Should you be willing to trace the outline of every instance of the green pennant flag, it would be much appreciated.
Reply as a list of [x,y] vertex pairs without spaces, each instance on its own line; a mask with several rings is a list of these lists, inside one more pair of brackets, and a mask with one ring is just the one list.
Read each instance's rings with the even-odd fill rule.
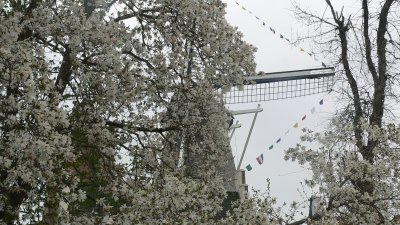
[[271,145],[270,147],[269,145],[269,150],[272,150],[273,149],[273,145]]
[[246,167],[247,171],[251,171],[252,169],[252,167],[249,163]]

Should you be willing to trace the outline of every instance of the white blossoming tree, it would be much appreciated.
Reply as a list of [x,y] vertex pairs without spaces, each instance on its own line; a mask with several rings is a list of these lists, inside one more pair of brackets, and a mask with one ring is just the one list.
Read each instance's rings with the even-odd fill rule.
[[[303,144],[287,151],[286,158],[291,159],[310,166],[313,173],[312,179],[306,182],[322,200],[321,205],[315,206],[318,210],[309,219],[318,220],[317,224],[400,224],[400,218],[400,133],[398,111],[398,96],[400,59],[399,54],[400,47],[399,22],[400,2],[395,0],[375,1],[362,0],[353,2],[350,10],[337,6],[335,1],[326,0],[327,8],[326,14],[320,14],[306,10],[296,5],[296,15],[321,34],[312,37],[321,48],[322,52],[335,61],[339,78],[335,88],[336,94],[339,98],[338,109],[327,131],[322,133],[307,132],[303,140],[307,142],[318,142],[322,145],[316,149]],[[308,220],[301,220],[291,224],[302,224]]]
[[[241,40],[241,35],[224,20],[224,4],[218,0],[122,0],[57,0],[53,1],[39,0],[21,1],[5,0],[0,3],[0,224],[26,223],[30,224],[214,224],[226,191],[218,171],[228,150],[226,114],[215,86],[226,87],[242,82],[243,77],[254,73],[253,48]],[[231,213],[232,217],[219,222],[229,224],[235,217],[252,221],[266,221],[265,215],[261,218],[250,202]]]

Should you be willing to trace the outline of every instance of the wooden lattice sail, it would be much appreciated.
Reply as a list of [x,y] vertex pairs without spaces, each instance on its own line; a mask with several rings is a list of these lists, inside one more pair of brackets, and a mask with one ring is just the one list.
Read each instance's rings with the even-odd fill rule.
[[247,77],[243,86],[239,87],[234,87],[229,91],[224,94],[224,100],[225,104],[233,104],[257,102],[292,98],[316,94],[329,91],[333,85],[334,69],[330,67],[328,68],[322,68],[302,70],[278,72],[272,73],[265,73],[261,72],[255,76]]

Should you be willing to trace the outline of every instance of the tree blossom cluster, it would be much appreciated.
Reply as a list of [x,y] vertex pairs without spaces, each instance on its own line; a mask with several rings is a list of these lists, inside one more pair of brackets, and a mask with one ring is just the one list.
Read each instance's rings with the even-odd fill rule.
[[[227,133],[226,112],[220,100],[220,89],[243,83],[243,77],[253,75],[255,68],[253,57],[255,48],[242,41],[241,34],[224,20],[225,6],[220,0],[130,0],[126,1],[106,0],[5,1],[0,4],[0,223],[49,224],[209,224],[218,223],[216,218],[225,195],[220,169],[230,148]],[[239,218],[239,214],[252,209],[244,209],[233,214]],[[248,218],[260,216],[253,212]]]

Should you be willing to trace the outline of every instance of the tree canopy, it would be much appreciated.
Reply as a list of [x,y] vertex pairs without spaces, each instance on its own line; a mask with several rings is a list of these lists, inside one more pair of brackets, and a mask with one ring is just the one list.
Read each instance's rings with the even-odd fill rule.
[[97,1],[93,0],[21,1],[6,0],[0,3],[0,222],[4,224],[24,223],[35,224],[205,224],[214,223],[225,193],[219,168],[230,150],[227,135],[227,115],[215,86],[224,88],[241,83],[244,77],[254,73],[255,67],[253,56],[255,48],[243,42],[240,33],[224,20],[225,6],[220,0],[161,0]]

